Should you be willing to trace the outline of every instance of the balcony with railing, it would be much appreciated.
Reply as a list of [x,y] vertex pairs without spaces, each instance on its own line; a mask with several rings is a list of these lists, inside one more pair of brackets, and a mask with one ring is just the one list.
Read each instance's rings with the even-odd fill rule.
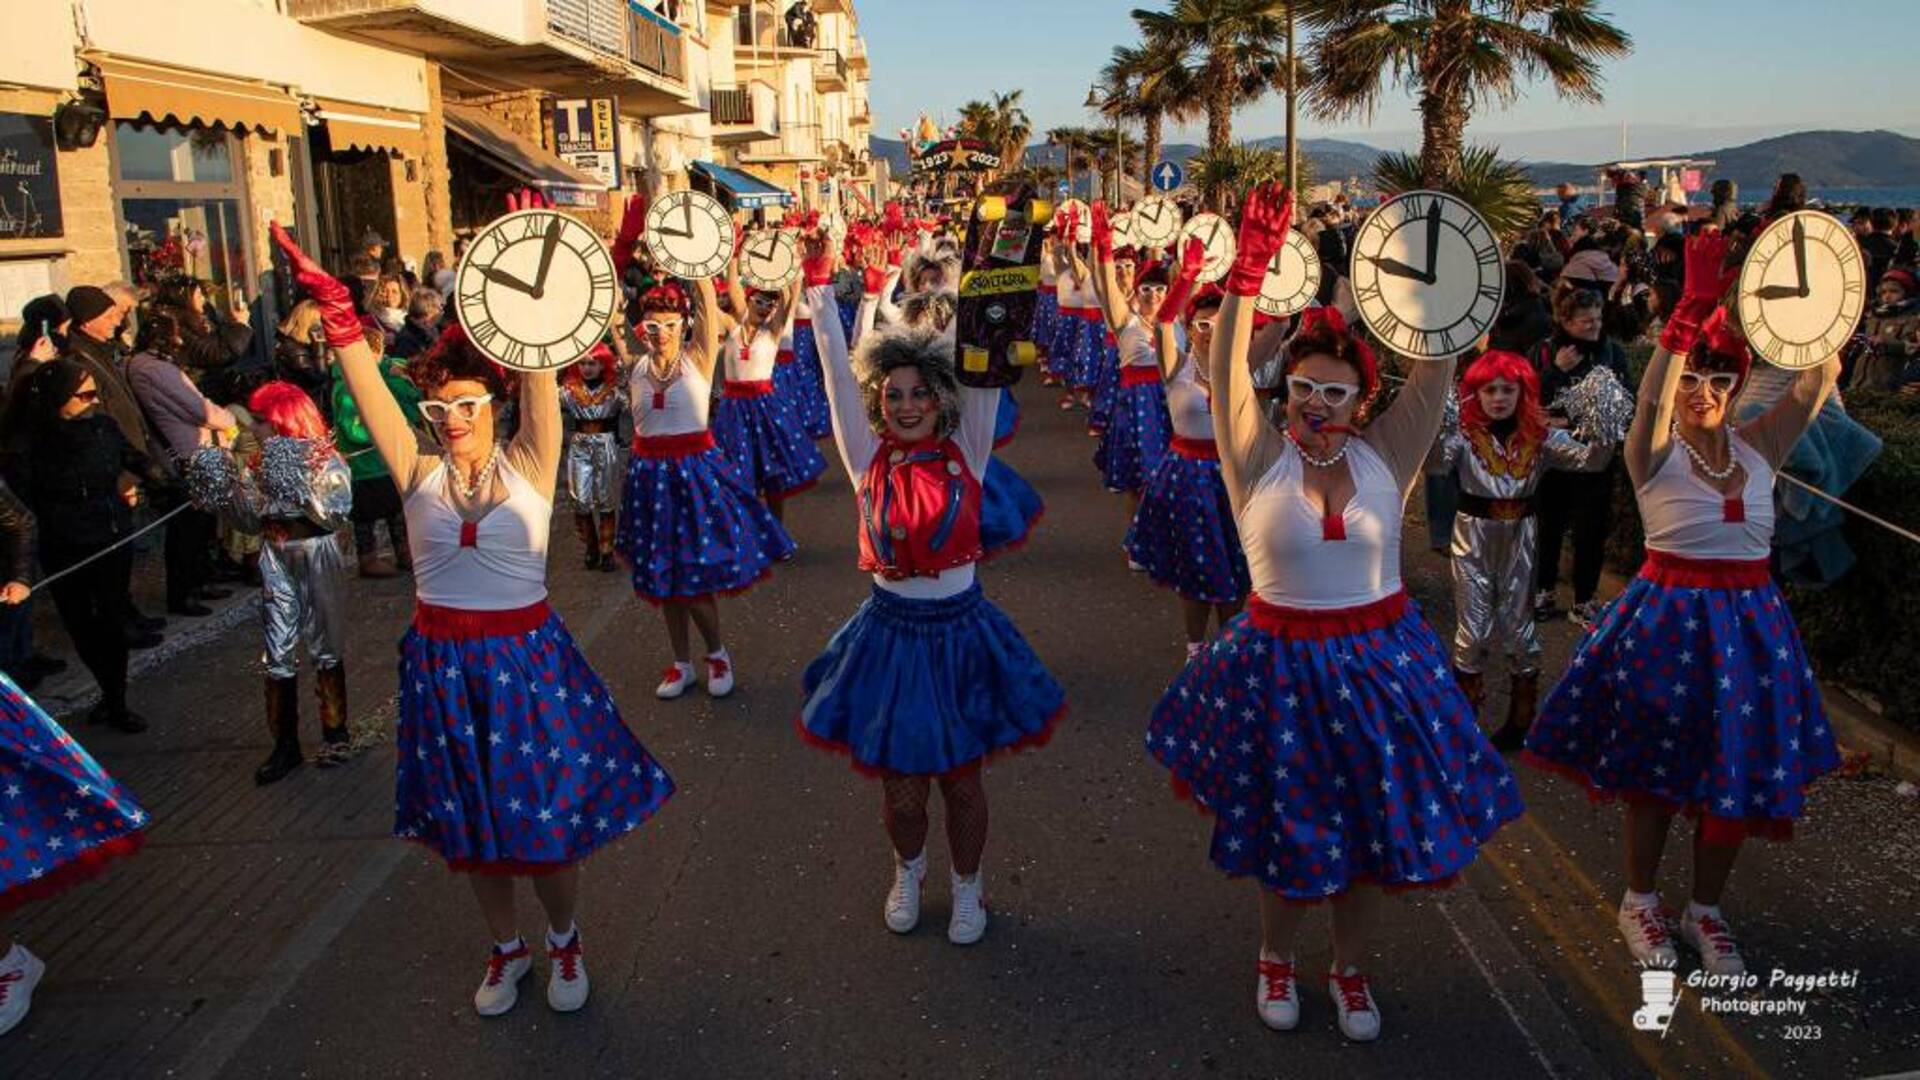
[[815,162],[823,159],[820,124],[783,124],[777,140],[757,141],[742,149],[739,159],[745,162]]
[[816,89],[824,91],[845,91],[849,90],[847,63],[844,56],[837,49],[825,48],[818,51],[814,64],[814,80]]
[[682,30],[677,24],[636,4],[627,4],[627,59],[637,66],[678,82],[685,82],[685,47]]
[[848,64],[850,73],[856,77],[867,77],[870,73],[870,67],[869,58],[864,39],[855,36],[848,54]]
[[730,87],[717,86],[713,89],[710,108],[713,141],[721,144],[776,139],[781,133],[778,90],[761,80],[753,80],[742,86]]
[[736,16],[735,53],[737,64],[752,67],[768,67],[792,59],[811,57],[815,51],[815,43],[797,41],[788,31],[778,6],[770,0],[753,0],[741,7]]

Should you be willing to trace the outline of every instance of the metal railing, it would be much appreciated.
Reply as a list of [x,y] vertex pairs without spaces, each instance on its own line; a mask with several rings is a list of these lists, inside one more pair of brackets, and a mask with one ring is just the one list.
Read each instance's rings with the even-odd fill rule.
[[818,69],[836,74],[840,81],[845,82],[848,74],[846,61],[844,57],[836,48],[823,48],[818,51],[816,62]]
[[711,122],[721,125],[751,125],[753,121],[751,93],[747,88],[724,88],[716,87],[712,90],[710,110]]
[[625,52],[626,29],[625,21],[629,8],[625,0],[547,0],[547,26],[551,32],[600,52],[617,57]]
[[629,5],[627,9],[627,59],[635,65],[677,81],[685,82],[685,60],[682,32],[679,26],[640,7]]

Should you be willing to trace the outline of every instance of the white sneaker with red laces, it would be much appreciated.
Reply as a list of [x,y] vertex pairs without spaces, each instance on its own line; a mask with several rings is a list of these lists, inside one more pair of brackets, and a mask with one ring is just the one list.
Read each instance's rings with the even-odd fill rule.
[[692,664],[683,662],[676,662],[663,672],[661,681],[656,688],[656,696],[663,700],[673,700],[683,695],[693,682],[694,678]]
[[547,995],[550,1007],[556,1012],[571,1012],[582,1008],[587,1002],[590,986],[583,958],[580,935],[576,926],[563,942],[549,930],[547,940],[550,964],[550,977]]
[[1690,903],[1680,923],[1680,935],[1683,941],[1700,953],[1703,968],[1710,974],[1728,976],[1745,974],[1746,965],[1730,928],[1717,908],[1708,908]]
[[15,943],[0,961],[0,1035],[6,1034],[25,1018],[30,1008],[32,993],[45,972],[44,963],[23,946]]
[[899,934],[909,933],[916,927],[920,916],[922,882],[926,873],[926,854],[924,850],[913,859],[904,861],[895,856],[895,878],[887,897],[883,919],[890,930]]
[[734,687],[733,667],[728,652],[724,649],[708,654],[706,659],[707,673],[706,689],[712,698],[722,698],[731,693]]
[[1623,901],[1617,916],[1618,927],[1634,959],[1644,967],[1670,969],[1676,967],[1678,959],[1664,912],[1656,900],[1653,904]]
[[475,1010],[482,1016],[498,1016],[511,1010],[517,1002],[517,983],[529,972],[531,964],[530,950],[524,941],[518,941],[513,948],[503,951],[497,944],[490,953],[486,973],[474,997]]
[[977,870],[972,876],[964,876],[950,872],[952,891],[952,906],[948,936],[951,943],[958,945],[970,945],[978,942],[984,935],[988,922],[988,913],[983,896],[983,874]]
[[1263,951],[1259,958],[1256,997],[1256,1007],[1262,1023],[1275,1031],[1290,1031],[1297,1027],[1300,1015],[1295,964],[1291,958],[1283,961],[1271,958]]
[[1354,1041],[1373,1041],[1379,1037],[1381,1029],[1380,1014],[1371,995],[1367,977],[1351,966],[1345,974],[1332,971],[1328,972],[1328,990],[1337,1007],[1339,1028],[1347,1038]]

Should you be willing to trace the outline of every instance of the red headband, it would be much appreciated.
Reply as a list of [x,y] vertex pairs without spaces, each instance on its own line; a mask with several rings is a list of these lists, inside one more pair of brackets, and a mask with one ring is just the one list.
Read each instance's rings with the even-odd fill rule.
[[640,305],[642,312],[671,311],[685,316],[691,314],[691,301],[684,288],[676,282],[670,281],[652,287],[641,298]]
[[1379,390],[1378,366],[1374,352],[1362,336],[1350,332],[1338,309],[1331,306],[1307,308],[1301,315],[1294,340],[1316,331],[1325,331],[1343,337],[1351,343],[1362,380],[1363,400],[1370,400]]

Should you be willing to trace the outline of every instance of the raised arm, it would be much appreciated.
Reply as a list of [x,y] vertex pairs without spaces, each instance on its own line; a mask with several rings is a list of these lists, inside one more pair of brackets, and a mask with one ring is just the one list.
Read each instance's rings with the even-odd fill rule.
[[1113,233],[1104,201],[1096,201],[1092,208],[1092,240],[1096,265],[1093,271],[1098,301],[1109,331],[1117,335],[1125,326],[1132,316],[1126,297],[1122,295],[1113,253]]
[[[695,282],[692,318],[692,344],[694,348],[694,362],[704,378],[711,381],[720,356],[720,344],[725,327],[726,317],[719,309],[715,287],[710,279],[701,279]],[[737,310],[744,310],[736,275],[730,275],[728,282]]]
[[1411,372],[1390,406],[1366,428],[1363,437],[1385,460],[1404,493],[1422,474],[1422,465],[1434,442],[1443,420],[1447,396],[1453,392],[1454,357],[1438,361],[1414,361]]
[[[1176,328],[1196,290],[1197,276],[1205,257],[1205,244],[1197,238],[1190,238],[1182,253],[1176,276],[1158,310],[1154,329],[1154,342],[1163,380],[1172,381],[1186,358],[1180,346]],[[1207,363],[1206,358],[1197,358],[1196,362]]]
[[847,475],[856,489],[880,444],[867,418],[864,396],[852,369],[851,359],[840,321],[832,283],[834,256],[826,239],[816,235],[802,237],[805,310],[809,315],[822,369],[835,439]]
[[1738,428],[1740,436],[1762,454],[1776,471],[1784,465],[1798,441],[1814,421],[1837,384],[1843,363],[1837,353],[1820,365],[1800,371],[1794,379],[1786,394],[1771,407]]
[[564,439],[564,432],[557,387],[557,371],[521,372],[518,381],[519,428],[504,452],[517,471],[547,499],[553,497]]
[[1269,262],[1284,240],[1292,216],[1292,194],[1282,185],[1266,184],[1249,193],[1240,224],[1235,262],[1226,279],[1226,296],[1213,337],[1209,361],[1215,403],[1213,421],[1224,481],[1236,515],[1241,511],[1254,486],[1279,457],[1283,447],[1278,434],[1268,424],[1254,391],[1248,359],[1257,311],[1255,305]]
[[880,267],[870,266],[862,270],[863,294],[857,313],[853,329],[855,335],[849,347],[856,347],[873,331],[877,314],[884,299],[891,294],[899,279],[900,272],[897,266]]
[[1631,481],[1637,488],[1657,471],[1671,448],[1672,401],[1688,354],[1701,337],[1720,300],[1738,276],[1738,267],[1725,267],[1728,239],[1718,232],[1703,232],[1688,239],[1684,249],[1683,294],[1669,317],[1638,387],[1636,412],[1622,450]]
[[636,193],[627,200],[618,232],[612,246],[611,256],[614,267],[616,281],[624,281],[633,260],[634,249],[644,230],[648,198],[645,193]]

